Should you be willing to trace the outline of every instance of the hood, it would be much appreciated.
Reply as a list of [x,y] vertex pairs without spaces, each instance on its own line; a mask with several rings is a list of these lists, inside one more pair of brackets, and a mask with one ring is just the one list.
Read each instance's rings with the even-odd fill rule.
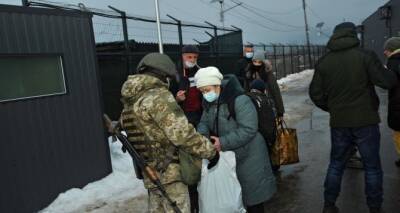
[[[237,96],[245,94],[245,90],[243,89],[236,76],[231,74],[226,74],[228,75],[224,75],[224,78],[221,83],[222,92],[219,97],[219,103],[221,104],[225,104],[229,103],[234,100]],[[211,105],[216,105],[216,102],[210,103],[204,100],[203,101],[203,109],[208,110]]]
[[220,103],[228,103],[230,102],[238,96],[244,94],[245,92],[235,75],[229,74],[227,75],[225,75],[223,80],[222,81],[221,85],[222,89],[222,92],[219,99]]
[[339,51],[355,47],[358,47],[360,44],[356,31],[351,29],[343,29],[335,32],[330,39],[327,45],[328,48],[332,51]]
[[127,80],[123,85],[121,91],[122,101],[125,102],[129,100],[135,100],[139,97],[146,91],[152,89],[166,87],[164,88],[168,89],[168,84],[163,82],[159,79],[155,77],[149,75],[143,74],[138,74],[136,75],[130,75]]

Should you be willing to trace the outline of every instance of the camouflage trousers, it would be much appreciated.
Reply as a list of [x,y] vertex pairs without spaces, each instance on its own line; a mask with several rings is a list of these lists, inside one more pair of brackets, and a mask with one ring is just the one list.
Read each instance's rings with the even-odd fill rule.
[[[187,185],[180,182],[169,184],[164,186],[167,193],[172,200],[177,203],[178,208],[180,209],[182,213],[190,213],[190,201],[188,189]],[[165,199],[157,189],[149,190],[149,196],[148,200],[149,208],[149,213],[175,213],[169,202]]]

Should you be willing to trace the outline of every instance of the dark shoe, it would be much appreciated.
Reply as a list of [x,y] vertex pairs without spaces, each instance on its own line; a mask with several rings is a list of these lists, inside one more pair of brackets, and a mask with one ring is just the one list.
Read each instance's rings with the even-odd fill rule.
[[382,208],[370,208],[370,213],[382,213],[384,212],[380,209]]
[[395,160],[395,165],[398,167],[400,167],[400,159],[396,161]]
[[333,205],[328,205],[330,206],[325,206],[323,210],[323,213],[339,213],[339,211],[338,207],[337,207]]

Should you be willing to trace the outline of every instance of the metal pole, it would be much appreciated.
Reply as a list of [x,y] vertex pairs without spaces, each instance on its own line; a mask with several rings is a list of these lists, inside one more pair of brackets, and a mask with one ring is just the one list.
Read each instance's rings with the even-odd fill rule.
[[283,62],[283,66],[284,70],[283,68],[284,74],[283,78],[284,76],[285,78],[287,74],[286,69],[286,56],[285,51],[285,47],[283,44],[282,49]]
[[274,56],[274,60],[275,74],[276,78],[279,79],[278,75],[277,62],[277,58],[276,47],[274,43],[273,46]]
[[294,72],[294,68],[293,57],[293,46],[290,46],[290,54],[291,68],[291,74],[295,73]]
[[218,30],[217,26],[212,24],[209,22],[205,21],[205,23],[213,27],[214,31],[214,37],[213,35],[214,45],[214,51],[216,59],[215,63],[216,63],[217,67],[218,66],[219,58],[219,53],[218,36]]
[[157,25],[158,35],[158,39],[159,51],[162,55],[164,53],[163,48],[162,35],[160,19],[159,9],[159,5],[158,0],[154,0],[155,2],[156,21]]
[[297,49],[296,47],[297,51],[296,53],[297,57],[297,68],[296,72],[297,74],[300,70],[300,48],[297,44]]
[[311,67],[311,55],[310,44],[309,29],[307,17],[306,8],[306,4],[305,0],[302,0],[303,4],[304,17],[305,23],[306,39],[308,51],[308,57],[310,65],[309,67]]
[[127,69],[127,74],[133,74],[133,70],[130,69],[130,60],[129,51],[130,53],[129,46],[129,37],[128,32],[127,21],[126,12],[122,11],[111,6],[107,6],[111,9],[121,14],[121,18],[123,30],[124,43],[124,47],[125,51],[124,51],[126,63]]
[[178,33],[179,43],[181,50],[183,47],[183,40],[182,29],[182,25],[181,21],[175,18],[170,15],[168,15],[166,16],[177,22],[178,29]]
[[167,18],[168,17],[172,19],[177,22],[178,30],[179,45],[180,49],[179,52],[178,59],[182,61],[180,64],[179,70],[180,68],[181,72],[184,68],[182,56],[183,40],[182,30],[182,26],[181,21],[167,14]]
[[306,48],[308,47],[304,46],[303,47],[304,61],[304,69],[307,69],[310,65],[310,60],[308,66],[307,65],[307,52]]

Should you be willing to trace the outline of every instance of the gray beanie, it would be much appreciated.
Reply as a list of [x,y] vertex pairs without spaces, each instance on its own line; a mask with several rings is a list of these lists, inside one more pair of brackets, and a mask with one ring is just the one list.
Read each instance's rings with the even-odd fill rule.
[[385,42],[384,46],[384,50],[394,51],[398,49],[400,49],[400,37],[393,37],[389,39]]
[[266,59],[265,52],[256,52],[253,57],[252,60],[256,60],[265,61]]

